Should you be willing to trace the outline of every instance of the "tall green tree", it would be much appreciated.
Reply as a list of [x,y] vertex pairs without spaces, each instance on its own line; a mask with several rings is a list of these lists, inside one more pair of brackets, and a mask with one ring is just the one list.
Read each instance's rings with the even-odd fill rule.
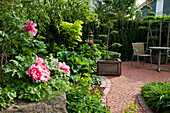
[[93,0],[93,4],[95,5],[96,9],[97,10],[95,10],[98,15],[99,13],[99,17],[101,20],[103,11],[105,11],[106,7],[106,4],[109,4],[110,10],[111,10],[117,14],[117,16],[126,17],[132,18],[136,13],[135,12],[136,8],[137,10],[136,4],[136,0]]

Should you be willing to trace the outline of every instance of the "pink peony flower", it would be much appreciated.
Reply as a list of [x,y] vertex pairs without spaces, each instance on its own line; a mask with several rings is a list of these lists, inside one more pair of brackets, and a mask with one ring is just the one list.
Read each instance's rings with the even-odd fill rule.
[[68,65],[67,66],[65,62],[61,63],[62,62],[58,62],[58,68],[62,69],[67,72],[66,75],[69,76],[70,76],[70,67]]
[[38,57],[36,59],[35,65],[37,66],[42,64],[43,63],[43,59]]
[[42,74],[39,79],[44,82],[47,82],[49,80],[50,76],[50,71],[48,70],[42,70]]
[[47,67],[45,63],[43,63],[43,59],[41,58],[36,58],[36,60],[35,64],[34,64],[30,67],[28,71],[26,71],[26,75],[27,74],[31,77],[32,75],[33,82],[37,80],[42,80],[40,81],[47,82],[49,80],[50,76],[50,72]]
[[[24,33],[29,31],[30,33],[31,31],[31,36],[35,36],[37,32],[37,29],[35,28],[36,24],[34,23],[32,22],[34,21],[31,21],[27,20],[26,23],[27,21],[27,25],[23,27],[27,30],[24,31]],[[30,36],[29,37],[30,39]]]
[[31,77],[32,75],[33,81],[33,82],[37,80],[38,80],[42,73],[41,74],[41,70],[40,67],[33,65],[28,69],[30,70],[25,73],[27,74]]

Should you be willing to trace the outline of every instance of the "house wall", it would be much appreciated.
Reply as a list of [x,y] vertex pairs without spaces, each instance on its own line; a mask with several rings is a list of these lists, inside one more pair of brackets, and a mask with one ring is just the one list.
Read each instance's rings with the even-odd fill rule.
[[164,4],[164,0],[157,0],[156,7],[156,16],[163,16],[163,10]]

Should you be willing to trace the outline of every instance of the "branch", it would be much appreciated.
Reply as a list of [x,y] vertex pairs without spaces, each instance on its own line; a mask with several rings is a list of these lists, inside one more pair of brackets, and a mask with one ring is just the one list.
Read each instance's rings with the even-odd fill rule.
[[[1,64],[0,77],[2,73],[3,58],[3,54],[4,48],[4,37],[2,37],[3,39],[2,43],[1,56]],[[4,26],[4,31],[5,33],[6,24]]]

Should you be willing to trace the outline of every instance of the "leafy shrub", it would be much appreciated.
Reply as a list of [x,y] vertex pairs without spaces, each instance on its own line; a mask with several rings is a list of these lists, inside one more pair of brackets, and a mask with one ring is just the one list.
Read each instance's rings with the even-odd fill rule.
[[83,22],[79,20],[75,21],[74,23],[75,24],[67,22],[62,22],[60,25],[62,30],[66,32],[63,33],[68,34],[67,40],[69,44],[69,48],[73,49],[74,51],[74,46],[75,48],[77,44],[78,46],[78,42],[82,42],[81,35],[82,37],[82,31],[81,33],[82,29],[82,25],[80,25],[84,23]]
[[75,52],[63,51],[62,52],[58,52],[57,55],[57,59],[58,57],[59,61],[65,62],[66,64],[70,66],[71,74],[72,75],[77,75],[77,74],[79,75],[81,73],[88,73],[89,69],[89,60],[81,55],[79,55]]
[[143,86],[142,87],[142,94],[144,97],[148,106],[151,108],[153,108],[157,110],[158,112],[163,113],[168,113],[170,112],[169,108],[170,110],[170,82],[166,82],[160,83],[162,82],[154,82],[156,81],[152,82]]
[[[13,100],[14,98],[15,97],[19,99],[24,99],[32,101],[38,101],[42,100],[46,98],[50,98],[51,94],[52,95],[58,91],[62,92],[64,91],[68,91],[70,84],[68,76],[67,76],[65,71],[62,69],[57,68],[58,64],[59,63],[53,62],[56,60],[52,55],[47,59],[46,58],[45,63],[50,71],[50,77],[49,81],[45,82],[40,81],[42,80],[37,80],[34,82],[32,82],[32,78],[27,75],[26,76],[26,72],[33,63],[34,65],[35,59],[34,57],[22,56],[16,56],[16,59],[11,60],[10,65],[7,65],[5,69],[5,76],[1,78],[0,86],[2,86],[0,93],[2,100],[2,107],[6,107],[6,104]],[[5,94],[10,94],[6,96]]]
[[94,94],[90,94],[92,93],[90,92],[92,88],[91,85],[92,81],[91,77],[87,74],[85,74],[85,77],[77,76],[75,78],[72,85],[70,90],[67,94],[67,111],[70,113],[76,112],[77,113],[88,113],[86,112],[93,113],[105,113],[109,112],[107,108],[101,105],[102,104],[102,100],[101,102],[100,97],[101,97],[99,91],[97,90],[94,91]]

